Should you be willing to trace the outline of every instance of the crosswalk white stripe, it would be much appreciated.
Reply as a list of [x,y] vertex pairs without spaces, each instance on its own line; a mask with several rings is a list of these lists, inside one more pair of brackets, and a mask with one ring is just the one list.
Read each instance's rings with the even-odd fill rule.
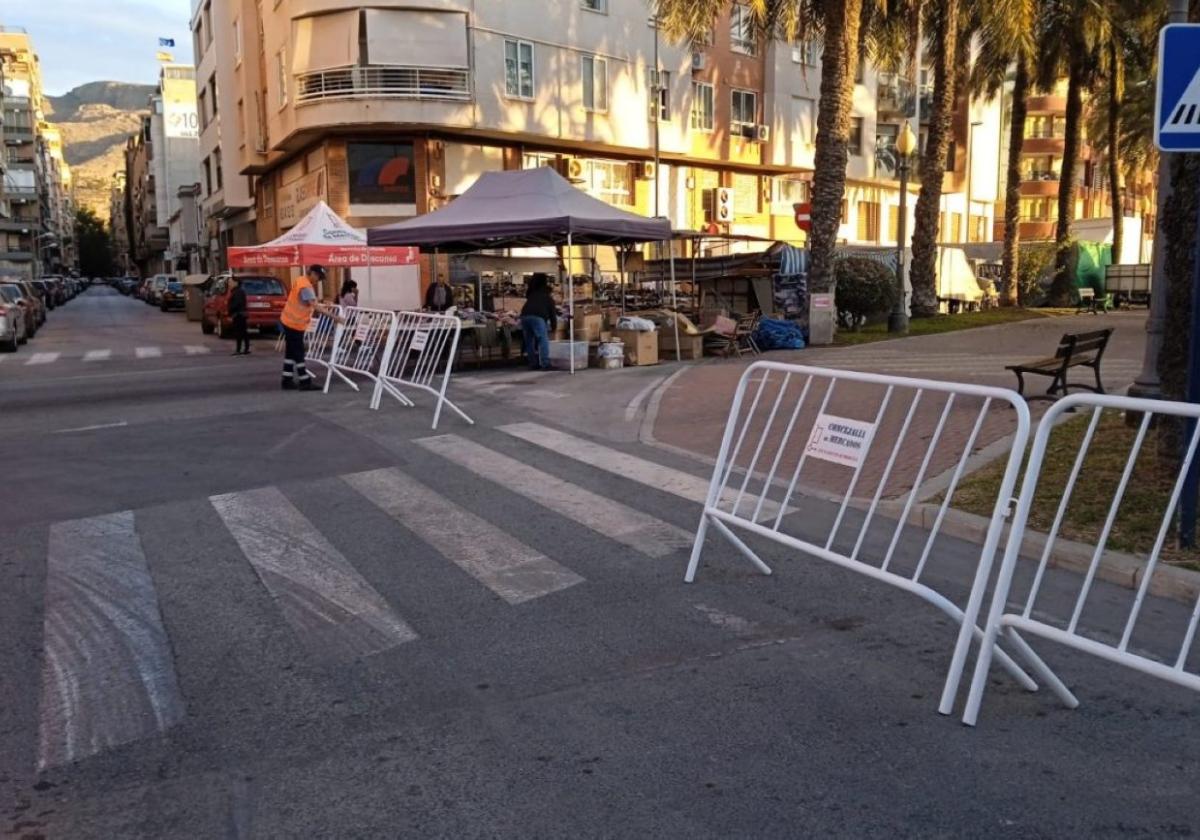
[[202,345],[185,345],[183,349],[184,349],[186,355],[201,355],[210,353],[210,348]]
[[394,613],[386,601],[277,488],[271,487],[210,497],[211,503],[302,642],[319,655],[338,660],[346,660],[382,651],[418,638],[413,629]]
[[443,555],[482,583],[510,604],[517,604],[582,583],[583,578],[472,513],[462,508],[396,469],[383,469],[342,476],[344,481]]
[[692,534],[652,516],[592,492],[457,435],[445,435],[418,440],[419,445],[478,475],[610,538],[653,557],[662,557],[692,546]]
[[44,622],[45,654],[43,664],[38,755],[39,770],[71,762],[133,740],[156,734],[183,719],[184,705],[178,687],[168,638],[162,622],[158,599],[138,535],[132,510],[119,513],[52,524],[49,534]]
[[112,349],[100,349],[86,352],[83,357],[83,361],[88,362],[109,360],[112,355]]
[[[524,422],[499,427],[499,431],[610,473],[702,505],[706,502],[709,486],[709,480],[561,432],[536,423]],[[779,504],[765,500],[759,515],[759,521],[775,517],[779,510]],[[736,489],[727,489],[721,501],[732,508],[737,495]]]
[[26,366],[53,363],[59,358],[61,354],[57,352],[36,352],[25,362]]
[[161,348],[154,346],[143,346],[135,348],[135,356],[140,359],[161,357],[162,353]]

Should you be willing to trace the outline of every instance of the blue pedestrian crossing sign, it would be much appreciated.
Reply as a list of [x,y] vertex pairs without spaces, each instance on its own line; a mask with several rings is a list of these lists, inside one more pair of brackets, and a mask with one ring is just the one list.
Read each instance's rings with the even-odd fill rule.
[[1171,152],[1200,152],[1200,24],[1170,24],[1161,29],[1159,46],[1155,136],[1155,144],[1161,150]]

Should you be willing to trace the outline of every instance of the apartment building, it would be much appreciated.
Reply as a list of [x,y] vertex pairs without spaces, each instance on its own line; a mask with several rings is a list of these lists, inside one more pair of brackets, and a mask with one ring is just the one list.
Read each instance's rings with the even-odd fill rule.
[[[1024,141],[1021,152],[1020,219],[1020,237],[1022,241],[1045,241],[1055,238],[1061,172],[1065,145],[1066,83],[1064,79],[1052,91],[1035,93],[1028,98]],[[1108,175],[1102,152],[1089,143],[1085,132],[1076,170],[1073,235],[1085,241],[1112,241],[1112,206]],[[1124,185],[1123,202],[1124,238],[1121,262],[1149,262],[1155,209],[1153,173],[1147,172]],[[996,238],[1003,237],[1003,223],[997,225]]]
[[60,130],[48,122],[39,121],[38,142],[39,201],[41,210],[42,261],[46,271],[61,273],[75,267],[78,263],[74,229],[75,206],[72,174],[64,156],[63,142]]
[[130,237],[129,208],[126,200],[127,188],[127,176],[125,170],[121,169],[113,173],[110,185],[109,204],[110,234],[114,258],[114,270],[124,276],[129,275],[131,263],[130,253],[131,249]]
[[226,268],[226,247],[256,244],[257,235],[252,177],[240,173],[237,159],[227,162],[226,155],[239,155],[242,142],[239,125],[245,104],[233,78],[243,58],[242,4],[228,0],[193,0],[191,25],[196,63],[197,109],[200,133],[200,208],[202,231],[198,262],[203,270],[215,272]]
[[42,184],[38,134],[41,88],[37,59],[28,35],[20,28],[0,26],[0,73],[3,79],[3,150],[4,160],[3,193],[8,212],[0,221],[0,274],[30,277],[42,275]]
[[171,241],[171,220],[182,210],[181,188],[192,188],[200,178],[200,133],[194,68],[189,65],[166,63],[161,66],[158,86],[149,99],[149,113],[143,117],[139,133],[128,139],[125,151],[125,200],[131,261],[142,275],[192,270],[193,253],[200,247],[193,237]]

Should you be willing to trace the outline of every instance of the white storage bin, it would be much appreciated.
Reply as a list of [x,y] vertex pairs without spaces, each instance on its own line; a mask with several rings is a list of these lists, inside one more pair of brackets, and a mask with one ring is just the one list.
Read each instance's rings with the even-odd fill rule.
[[550,366],[557,370],[571,370],[571,355],[574,354],[574,366],[576,370],[588,368],[588,343],[584,341],[549,341],[549,348]]

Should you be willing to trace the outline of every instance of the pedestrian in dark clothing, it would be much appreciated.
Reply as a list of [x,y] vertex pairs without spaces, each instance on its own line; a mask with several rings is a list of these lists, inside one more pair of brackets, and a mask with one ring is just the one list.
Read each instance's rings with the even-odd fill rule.
[[442,313],[454,306],[454,296],[451,288],[444,278],[437,278],[430,286],[426,293],[425,308],[431,312]]
[[550,370],[549,347],[549,332],[557,327],[557,310],[550,291],[548,274],[536,273],[531,276],[526,288],[526,302],[521,313],[521,324],[524,348],[530,369]]
[[232,334],[235,339],[235,350],[233,355],[250,355],[250,349],[247,324],[247,301],[245,292],[238,276],[234,275],[229,279],[233,287],[229,298],[228,310],[232,323]]

